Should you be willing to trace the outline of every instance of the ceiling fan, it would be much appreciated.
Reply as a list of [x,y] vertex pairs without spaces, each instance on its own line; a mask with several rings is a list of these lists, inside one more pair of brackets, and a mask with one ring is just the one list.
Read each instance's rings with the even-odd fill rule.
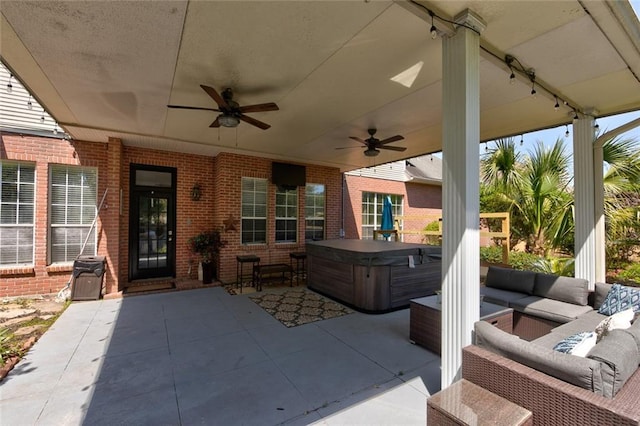
[[217,104],[219,108],[212,108],[172,105],[167,105],[168,108],[181,109],[197,110],[216,111],[221,113],[209,127],[235,127],[239,125],[240,120],[264,130],[270,128],[270,125],[246,115],[244,113],[274,111],[279,110],[279,108],[274,102],[260,104],[241,106],[233,99],[233,92],[231,88],[225,88],[220,95],[213,87],[203,85],[199,85]]
[[[351,139],[360,142],[368,148],[364,152],[365,156],[373,157],[378,155],[381,149],[397,151],[401,152],[406,150],[406,147],[387,146],[387,144],[405,139],[400,135],[393,136],[383,140],[380,140],[374,137],[374,136],[378,129],[372,128],[368,130],[370,137],[364,140],[358,137],[352,136],[348,137]],[[345,149],[354,148],[353,146],[351,147],[340,147],[335,149]]]

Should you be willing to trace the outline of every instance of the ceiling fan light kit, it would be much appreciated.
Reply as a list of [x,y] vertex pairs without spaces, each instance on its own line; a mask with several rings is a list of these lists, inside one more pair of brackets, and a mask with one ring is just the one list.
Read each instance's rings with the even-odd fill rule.
[[179,109],[216,111],[221,113],[209,127],[216,128],[221,126],[230,128],[237,127],[241,120],[259,128],[265,130],[271,127],[270,125],[246,115],[244,113],[274,111],[279,110],[278,106],[272,102],[260,104],[241,106],[233,99],[233,92],[231,88],[224,89],[220,95],[212,86],[200,85],[203,90],[217,103],[218,109],[210,108],[175,105],[168,105],[168,108]]
[[[387,144],[405,139],[400,134],[381,140],[374,137],[374,136],[378,129],[370,128],[368,132],[370,136],[368,139],[364,140],[359,137],[351,136],[349,138],[363,144],[367,149],[364,151],[364,155],[368,157],[374,157],[379,155],[381,149],[396,151],[401,152],[407,149],[406,147],[387,146]],[[354,148],[354,146],[349,147],[340,147],[335,149],[343,149]]]
[[220,125],[224,127],[237,127],[240,122],[240,121],[237,117],[230,115],[219,114],[218,119],[217,119]]

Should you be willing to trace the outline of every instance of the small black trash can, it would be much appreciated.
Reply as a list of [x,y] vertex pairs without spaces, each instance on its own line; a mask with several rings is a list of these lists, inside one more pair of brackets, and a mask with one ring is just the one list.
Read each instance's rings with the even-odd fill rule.
[[79,256],[74,262],[72,277],[72,285],[71,300],[98,300],[101,296],[103,277],[105,269],[105,256]]

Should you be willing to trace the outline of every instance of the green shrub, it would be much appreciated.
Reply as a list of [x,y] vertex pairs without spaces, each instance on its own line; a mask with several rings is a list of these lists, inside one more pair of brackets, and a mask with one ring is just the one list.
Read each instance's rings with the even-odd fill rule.
[[533,265],[541,258],[539,256],[532,254],[524,252],[517,252],[511,251],[509,258],[509,263],[512,268],[520,270],[531,270],[535,269]]
[[[442,243],[440,236],[432,235],[423,235],[423,243],[430,245],[435,245],[440,246]],[[439,231],[439,221],[436,220],[429,223],[423,228],[423,231]]]
[[534,271],[555,275],[573,277],[575,276],[575,259],[571,258],[551,257],[549,258],[538,258],[532,266]]
[[484,261],[490,263],[502,263],[502,247],[498,246],[492,246],[488,247],[480,247],[480,257],[481,261]]
[[640,263],[632,263],[617,275],[625,281],[632,281],[636,283],[640,284]]
[[[509,255],[509,264],[512,268],[522,270],[534,270],[534,264],[541,258],[538,256],[523,252],[515,251],[511,251]],[[498,246],[493,246],[489,247],[480,247],[480,260],[490,263],[502,263],[502,247]]]

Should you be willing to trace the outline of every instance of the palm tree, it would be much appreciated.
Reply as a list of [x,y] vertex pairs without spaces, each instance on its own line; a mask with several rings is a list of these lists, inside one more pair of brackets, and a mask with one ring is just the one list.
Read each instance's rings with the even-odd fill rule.
[[610,256],[617,256],[616,246],[626,247],[629,243],[637,246],[640,239],[640,143],[637,139],[616,137],[607,140],[603,145],[603,157],[606,164],[606,172],[604,176],[604,187],[605,203],[604,207]]
[[558,139],[552,148],[547,149],[541,141],[528,156],[521,158],[516,152],[514,139],[498,140],[495,148],[489,150],[482,160],[482,180],[486,187],[482,193],[489,193],[494,200],[505,205],[511,214],[512,230],[520,239],[525,241],[527,251],[537,254],[547,254],[551,249],[560,248],[572,229],[572,197],[568,187],[572,179],[568,171],[569,160],[562,139]]

